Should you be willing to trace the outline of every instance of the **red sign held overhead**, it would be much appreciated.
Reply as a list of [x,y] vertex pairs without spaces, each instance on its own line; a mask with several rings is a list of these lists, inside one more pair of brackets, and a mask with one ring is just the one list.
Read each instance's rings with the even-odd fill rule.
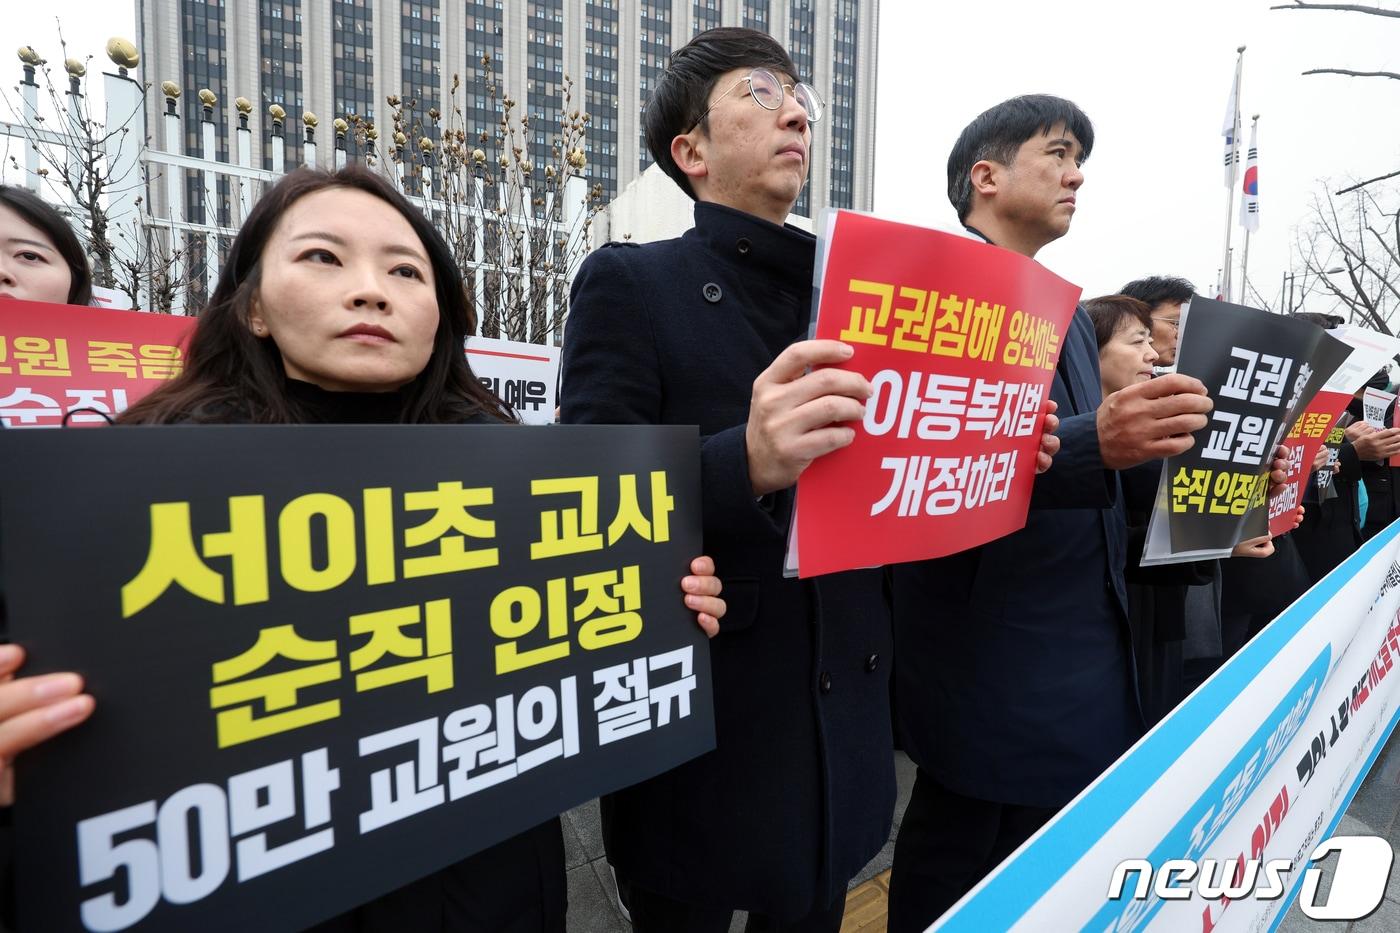
[[1080,290],[1026,257],[964,237],[840,210],[829,222],[819,281],[820,297],[816,338],[839,339],[855,347],[854,357],[841,367],[867,376],[874,389],[853,445],[817,459],[800,477],[797,495],[798,572],[804,577],[861,567],[943,556],[990,541],[1023,527],[1034,477],[1044,404]]
[[104,414],[113,417],[181,372],[195,319],[189,317],[0,299],[0,421],[7,427],[58,427],[67,415],[69,425],[105,423]]

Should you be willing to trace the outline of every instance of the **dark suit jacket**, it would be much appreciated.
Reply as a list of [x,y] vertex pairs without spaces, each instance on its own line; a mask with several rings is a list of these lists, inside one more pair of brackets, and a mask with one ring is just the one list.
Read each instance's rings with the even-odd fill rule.
[[1126,512],[1128,541],[1125,577],[1127,583],[1129,627],[1131,631],[1139,695],[1146,722],[1152,726],[1185,698],[1183,650],[1186,633],[1187,587],[1212,584],[1219,568],[1216,559],[1145,567],[1140,566],[1164,461],[1154,460],[1120,473]]
[[1357,486],[1360,481],[1362,465],[1351,442],[1344,442],[1339,450],[1340,471],[1333,477],[1332,484],[1337,496],[1321,502],[1317,498],[1316,474],[1309,476],[1309,495],[1304,498],[1306,512],[1303,523],[1291,533],[1312,583],[1318,582],[1359,547],[1363,541],[1359,525]]
[[[1392,467],[1385,461],[1367,461],[1361,461],[1361,472],[1368,499],[1368,507],[1362,528],[1364,538],[1369,538],[1385,528],[1400,515],[1400,468]],[[1347,407],[1359,420],[1362,416],[1362,404],[1355,401]],[[1384,413],[1384,424],[1394,424],[1394,402]]]
[[612,244],[588,257],[575,280],[563,356],[562,420],[567,423],[696,424],[700,425],[705,553],[714,557],[729,609],[711,646],[716,710],[717,750],[603,801],[608,857],[633,883],[680,900],[794,918],[833,901],[889,837],[894,796],[889,696],[892,633],[882,571],[849,572],[807,581],[782,578],[792,491],[754,500],[748,476],[745,435],[753,381],[788,344],[808,333],[815,239],[715,204],[695,206],[696,227],[679,239],[639,246]]
[[1101,401],[1097,346],[1087,313],[1078,308],[1066,336],[1050,395],[1059,404],[1061,449],[1049,471],[1036,479],[1028,522],[1022,531],[946,558],[896,566],[893,571],[896,642],[896,715],[900,739],[913,760],[947,788],[966,796],[1008,804],[1055,808],[1067,803],[1143,732],[1126,616],[1125,523],[1116,473],[1104,469],[1099,451],[1095,412]]

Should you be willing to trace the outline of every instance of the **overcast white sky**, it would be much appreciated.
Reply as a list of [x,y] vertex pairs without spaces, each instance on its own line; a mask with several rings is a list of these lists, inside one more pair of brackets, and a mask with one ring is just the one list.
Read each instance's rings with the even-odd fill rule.
[[[1064,0],[1054,3],[1019,0],[979,3],[885,0],[881,3],[875,211],[892,219],[945,227],[957,222],[945,195],[945,156],[960,129],[982,110],[1007,97],[1030,92],[1054,93],[1075,100],[1095,122],[1097,137],[1071,234],[1042,252],[1040,260],[1093,295],[1109,292],[1133,277],[1154,273],[1181,274],[1210,289],[1220,261],[1226,211],[1220,130],[1238,45],[1246,44],[1242,105],[1245,117],[1260,112],[1261,229],[1251,243],[1251,281],[1271,301],[1290,258],[1293,227],[1306,220],[1309,198],[1322,179],[1366,178],[1400,168],[1400,81],[1299,75],[1305,68],[1322,66],[1400,71],[1400,21],[1352,13],[1268,10],[1271,0]],[[87,49],[105,66],[102,49],[109,35],[136,36],[133,0],[54,0],[48,3],[6,1],[0,79],[7,91],[20,73],[10,47],[29,42],[57,62],[54,16],[61,17],[72,50]],[[1400,0],[1380,0],[1382,6],[1400,9]]]
[[[942,227],[957,223],[946,197],[946,156],[959,131],[977,114],[1003,99],[1023,93],[1051,93],[1076,101],[1095,123],[1096,140],[1071,232],[1038,256],[1048,267],[1084,288],[1086,297],[1102,294],[1146,273],[1185,275],[1203,292],[1212,287],[1222,252],[1226,211],[1221,130],[1238,46],[1246,45],[1242,97],[1246,144],[1249,116],[1259,113],[1261,227],[1251,242],[1250,281],[1271,301],[1290,258],[1293,227],[1307,218],[1309,199],[1321,179],[1367,178],[1400,168],[1400,80],[1299,75],[1312,66],[1400,71],[1400,20],[1353,13],[1268,10],[1272,0],[1119,0],[1115,2],[1031,2],[955,3],[885,0],[881,7],[875,212],[888,218]],[[1242,246],[1243,231],[1236,227],[1233,245]],[[1397,0],[1380,0],[1383,7],[1400,8]]]

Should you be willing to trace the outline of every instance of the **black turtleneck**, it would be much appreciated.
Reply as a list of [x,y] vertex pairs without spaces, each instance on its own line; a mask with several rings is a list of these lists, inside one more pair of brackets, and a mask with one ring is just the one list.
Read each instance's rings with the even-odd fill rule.
[[401,422],[408,395],[403,389],[381,393],[346,391],[330,391],[304,381],[288,378],[286,382],[287,394],[297,411],[303,415],[304,423],[321,424],[392,424]]

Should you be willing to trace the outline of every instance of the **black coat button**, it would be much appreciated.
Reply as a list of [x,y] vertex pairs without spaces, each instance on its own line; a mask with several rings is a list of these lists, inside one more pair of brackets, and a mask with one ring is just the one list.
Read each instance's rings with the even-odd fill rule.
[[736,244],[738,252],[742,255],[747,255],[751,249],[751,243],[749,239],[745,237],[742,237],[738,239]]
[[819,687],[821,692],[825,694],[831,692],[832,683],[832,679],[829,672],[824,672],[820,675],[819,682]]
[[702,293],[705,300],[711,303],[718,303],[722,297],[722,290],[718,284],[711,282],[705,284],[702,289]]
[[879,654],[871,654],[866,660],[865,665],[866,671],[872,673],[877,670],[879,663]]

